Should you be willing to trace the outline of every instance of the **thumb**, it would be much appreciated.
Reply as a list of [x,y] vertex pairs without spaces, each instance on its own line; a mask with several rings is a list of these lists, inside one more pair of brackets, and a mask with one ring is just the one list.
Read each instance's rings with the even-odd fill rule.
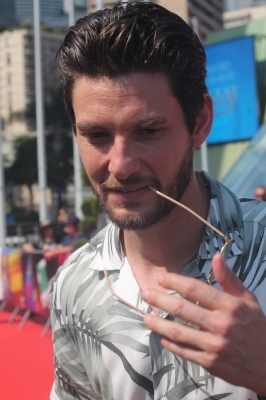
[[247,293],[247,289],[245,287],[235,274],[226,264],[222,255],[217,253],[213,258],[212,267],[214,275],[217,281],[222,287],[225,292],[235,296],[240,297]]

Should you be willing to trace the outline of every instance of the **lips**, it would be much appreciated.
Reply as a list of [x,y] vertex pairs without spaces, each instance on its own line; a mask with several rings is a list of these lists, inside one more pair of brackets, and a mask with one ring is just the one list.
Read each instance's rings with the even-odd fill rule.
[[145,187],[141,187],[139,188],[124,188],[126,189],[122,188],[112,188],[107,190],[109,190],[119,192],[125,193],[129,193],[141,190],[147,188]]
[[150,191],[147,186],[143,186],[141,187],[132,187],[120,188],[122,187],[116,188],[118,187],[107,188],[106,192],[110,197],[110,195],[118,200],[129,201],[139,201],[141,196],[148,190]]

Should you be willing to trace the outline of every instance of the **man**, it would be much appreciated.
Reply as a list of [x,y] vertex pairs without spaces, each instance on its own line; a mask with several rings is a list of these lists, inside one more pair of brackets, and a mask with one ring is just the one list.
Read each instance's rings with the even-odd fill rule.
[[257,200],[266,201],[266,187],[263,185],[259,185],[255,190],[255,197]]
[[82,237],[82,236],[78,229],[79,219],[79,218],[72,214],[71,213],[68,217],[65,229],[66,234],[61,243],[56,245],[52,249],[48,249],[44,251],[44,254],[46,259],[50,259],[55,256],[60,257],[63,262],[69,255],[73,250],[73,246],[76,240],[77,240]]
[[49,220],[45,220],[40,222],[40,237],[39,237],[37,242],[36,243],[26,242],[22,244],[22,250],[25,252],[30,253],[37,249],[37,250],[41,250],[45,251],[50,250],[53,248],[57,245],[55,237],[54,226],[53,222]]
[[[50,399],[103,399],[107,400],[182,399],[188,400],[217,399],[264,399],[266,395],[266,336],[265,207],[254,200],[240,199],[206,173],[193,171],[193,151],[203,143],[210,131],[213,117],[212,102],[206,86],[205,52],[196,35],[181,18],[157,5],[133,2],[117,5],[112,9],[99,11],[80,20],[69,31],[60,50],[59,63],[67,110],[71,119],[82,160],[91,185],[112,222],[85,246],[70,256],[55,278],[51,298],[55,367],[55,380]],[[153,191],[158,191],[182,203],[181,208]],[[226,241],[227,266],[219,253]],[[188,207],[195,215],[182,207]]]

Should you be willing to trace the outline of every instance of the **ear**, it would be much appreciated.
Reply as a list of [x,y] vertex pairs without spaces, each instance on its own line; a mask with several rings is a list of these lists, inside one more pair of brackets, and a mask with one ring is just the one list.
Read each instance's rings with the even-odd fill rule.
[[198,114],[196,118],[196,123],[192,138],[194,144],[194,148],[197,148],[201,146],[207,138],[211,130],[213,119],[213,104],[212,99],[209,93],[204,94],[204,104],[202,108]]

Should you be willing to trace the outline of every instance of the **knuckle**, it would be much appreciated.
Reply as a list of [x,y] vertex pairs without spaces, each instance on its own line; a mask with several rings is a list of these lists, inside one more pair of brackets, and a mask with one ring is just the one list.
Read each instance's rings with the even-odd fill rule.
[[223,318],[216,322],[216,330],[222,337],[226,337],[225,338],[230,336],[233,330],[233,321],[230,319],[232,318]]
[[257,296],[253,293],[252,292],[248,292],[247,295],[249,297],[250,301],[255,303],[258,304],[259,304]]
[[224,362],[224,360],[227,360],[229,355],[230,355],[229,342],[224,338],[220,337],[216,337],[209,345],[209,348],[207,353],[205,353],[204,367],[209,371],[214,371],[217,367],[220,364]]
[[207,369],[210,373],[216,366],[218,361],[218,355],[214,353],[208,353],[205,357],[202,363],[202,364],[206,370]]
[[193,299],[195,297],[196,291],[197,286],[195,281],[193,280],[195,279],[191,279],[184,289],[184,296],[188,298]]
[[147,300],[150,303],[156,305],[158,301],[158,294],[155,294],[157,293],[151,290],[148,295]]
[[231,299],[230,300],[226,305],[226,309],[228,314],[233,317],[237,318],[241,318],[245,314],[247,310],[247,306],[245,302],[239,299],[235,298]]
[[171,328],[169,334],[170,337],[172,341],[177,342],[178,342],[180,338],[180,334],[177,324],[174,324]]
[[177,317],[181,317],[182,318],[184,314],[184,302],[180,301],[176,301],[173,311],[173,315]]
[[227,352],[227,344],[228,344],[227,340],[221,337],[217,337],[209,346],[211,354],[212,354],[212,358],[213,362],[214,360],[216,361],[218,357],[220,357],[226,354]]

